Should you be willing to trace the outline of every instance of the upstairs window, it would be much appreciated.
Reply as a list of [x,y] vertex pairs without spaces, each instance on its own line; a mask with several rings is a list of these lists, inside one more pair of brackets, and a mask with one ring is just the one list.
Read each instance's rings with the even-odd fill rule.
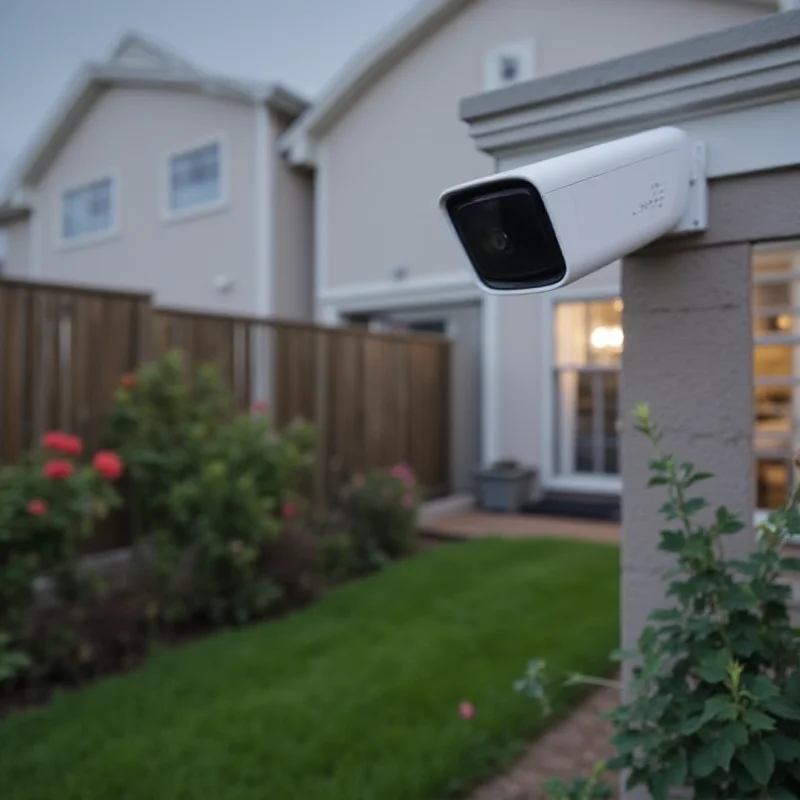
[[111,178],[104,178],[64,192],[62,196],[62,214],[61,235],[63,240],[70,241],[84,237],[89,237],[109,232],[114,228],[114,200],[113,183]]
[[222,182],[221,147],[218,141],[171,156],[169,160],[168,195],[168,208],[170,212],[179,213],[202,208],[220,203],[222,199]]

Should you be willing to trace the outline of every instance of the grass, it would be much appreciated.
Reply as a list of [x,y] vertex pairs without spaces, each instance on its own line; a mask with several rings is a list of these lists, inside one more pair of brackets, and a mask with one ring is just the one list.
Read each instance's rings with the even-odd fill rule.
[[[276,622],[220,634],[177,650],[159,652],[137,673],[110,678],[80,692],[62,695],[50,706],[0,722],[0,796],[5,800],[266,800],[420,800],[458,796],[477,781],[501,770],[543,724],[530,702],[511,690],[530,657],[545,657],[555,670],[607,671],[609,650],[616,646],[618,633],[618,548],[606,545],[554,540],[508,541],[491,540],[441,547],[332,593],[312,608]],[[470,699],[478,712],[470,724],[457,717],[457,704]],[[556,707],[563,710],[571,697],[561,693]]]

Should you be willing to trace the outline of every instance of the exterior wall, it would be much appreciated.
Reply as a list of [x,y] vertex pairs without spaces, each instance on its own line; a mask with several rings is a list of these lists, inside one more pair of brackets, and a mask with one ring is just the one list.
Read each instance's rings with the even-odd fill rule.
[[6,258],[3,267],[3,275],[10,277],[26,277],[28,273],[30,260],[30,236],[31,228],[28,219],[16,221],[5,228],[7,234],[6,241]]
[[477,0],[405,58],[369,90],[327,133],[320,148],[319,201],[323,206],[318,293],[371,283],[392,285],[392,273],[399,265],[407,268],[407,283],[430,275],[468,278],[467,268],[439,214],[435,200],[444,187],[492,172],[492,160],[475,148],[457,117],[458,100],[482,90],[484,56],[495,46],[527,36],[535,37],[537,75],[545,75],[746,21],[762,14],[758,9],[708,0],[671,0],[657,3],[638,0],[542,0],[533,4],[525,0]]
[[[586,300],[618,297],[620,293],[620,264],[614,263],[574,284],[550,293],[490,298],[495,307],[496,331],[493,335],[494,351],[487,355],[487,362],[496,361],[484,385],[489,405],[496,410],[485,424],[493,427],[487,434],[484,459],[490,461],[499,458],[515,458],[538,467],[543,482],[550,488],[573,489],[591,488],[591,480],[582,482],[580,486],[559,483],[553,476],[552,456],[554,445],[554,411],[552,407],[554,354],[553,329],[553,310],[556,303],[565,300]],[[598,489],[618,490],[620,482],[610,479],[599,484]]]
[[312,172],[291,169],[278,151],[277,140],[291,123],[288,119],[275,115],[272,119],[270,158],[274,178],[270,206],[273,210],[272,238],[273,290],[272,312],[274,316],[310,319],[313,315],[314,201],[314,182]]
[[[87,284],[155,292],[157,302],[163,305],[254,313],[256,293],[254,139],[254,110],[252,106],[181,92],[114,88],[99,98],[34,190],[35,213],[32,223],[40,241],[31,264],[31,275],[37,279]],[[166,222],[163,217],[167,154],[206,141],[221,134],[226,164],[227,203],[215,211]],[[111,172],[117,181],[119,231],[114,236],[101,241],[62,249],[57,242],[61,190]],[[214,278],[224,274],[233,280],[232,290],[225,295],[214,288]]]

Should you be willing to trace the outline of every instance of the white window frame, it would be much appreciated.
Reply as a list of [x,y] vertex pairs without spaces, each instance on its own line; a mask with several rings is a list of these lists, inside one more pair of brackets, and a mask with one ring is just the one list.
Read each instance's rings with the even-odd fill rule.
[[[119,236],[121,232],[121,181],[119,168],[112,168],[100,173],[62,185],[58,190],[53,202],[55,211],[54,218],[56,249],[63,251],[104,243]],[[111,200],[111,217],[109,229],[67,237],[63,236],[64,201],[66,194],[83,189],[106,179],[110,182]]]
[[[161,188],[161,220],[165,223],[178,222],[224,211],[229,207],[230,177],[229,147],[226,134],[217,133],[197,140],[185,143],[167,152],[162,160],[160,184]],[[219,153],[220,194],[218,198],[188,208],[176,209],[171,208],[171,165],[173,159],[210,145],[217,145]]]
[[554,377],[556,369],[554,324],[556,303],[586,302],[621,299],[621,294],[618,287],[612,285],[602,287],[567,289],[541,295],[544,299],[542,318],[542,340],[545,350],[543,362],[546,379],[542,381],[542,409],[540,434],[542,443],[541,476],[543,487],[556,491],[571,491],[592,494],[622,494],[622,475],[558,475],[555,471],[555,413],[554,396],[555,392]]
[[[800,277],[800,241],[783,242],[772,243],[754,248],[752,258],[756,258],[758,252],[765,253],[776,251],[780,253],[796,251],[794,258],[794,266],[790,270],[766,271],[759,273],[753,269],[751,275],[752,287],[774,283],[791,283]],[[800,333],[783,334],[777,333],[765,335],[753,336],[753,347],[760,345],[777,345],[786,344],[794,346],[800,345]],[[800,374],[780,376],[767,376],[760,378],[754,378],[754,387],[771,385],[792,387],[800,387]],[[753,422],[753,468],[754,478],[757,474],[757,463],[760,457],[770,458],[770,451],[755,450],[756,422],[754,417]],[[770,511],[756,505],[754,516],[756,525],[766,521]],[[792,544],[800,544],[800,532],[788,537]],[[793,455],[790,451],[785,455],[791,475]],[[800,429],[800,420],[796,420],[795,425]],[[780,457],[776,449],[776,460]],[[794,430],[790,435],[794,438]]]

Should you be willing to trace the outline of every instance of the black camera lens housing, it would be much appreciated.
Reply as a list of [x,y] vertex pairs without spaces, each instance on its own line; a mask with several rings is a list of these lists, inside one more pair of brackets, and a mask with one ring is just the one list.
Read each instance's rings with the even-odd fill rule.
[[559,283],[565,276],[567,271],[564,257],[547,210],[540,194],[533,184],[520,178],[507,178],[484,185],[470,187],[447,196],[445,207],[461,243],[481,282],[489,288],[506,291],[546,287]]

